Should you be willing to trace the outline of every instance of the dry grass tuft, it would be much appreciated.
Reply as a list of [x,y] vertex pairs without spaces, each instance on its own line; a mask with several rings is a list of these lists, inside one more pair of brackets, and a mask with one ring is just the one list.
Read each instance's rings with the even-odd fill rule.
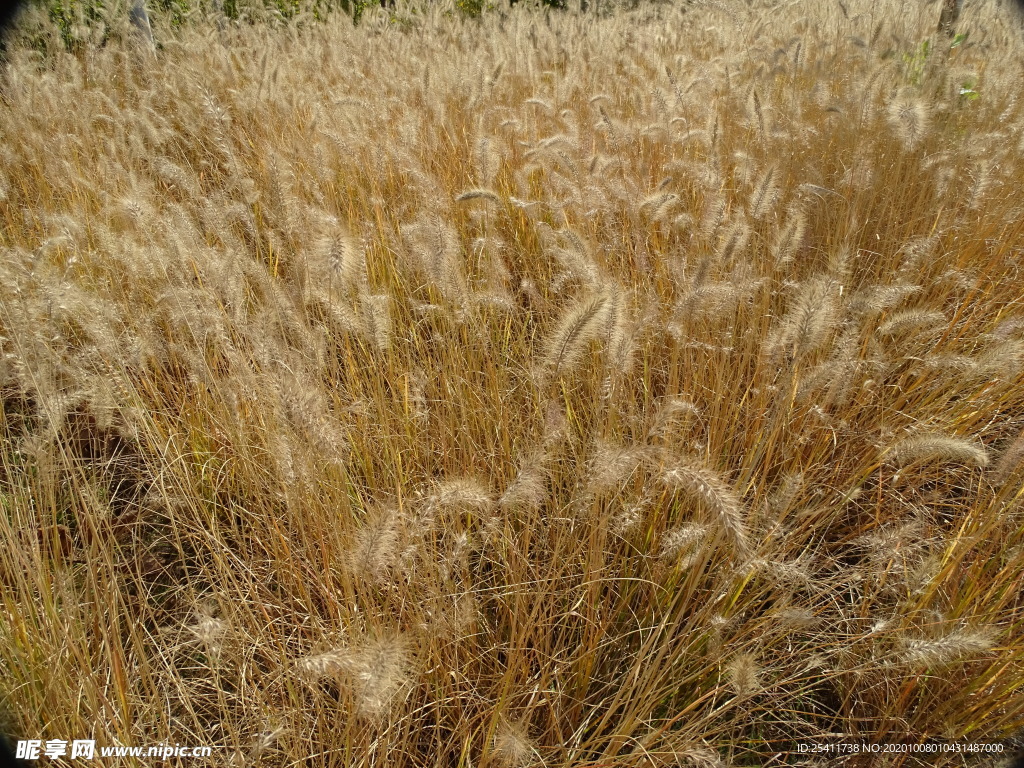
[[[799,747],[845,735],[859,744],[998,742],[1024,728],[1024,375],[1024,215],[1018,190],[1024,174],[1024,37],[1000,3],[965,2],[956,45],[936,35],[936,3],[838,2],[594,3],[562,11],[499,3],[470,19],[449,2],[363,6],[361,20],[300,0],[294,18],[239,0],[240,21],[198,9],[177,21],[151,3],[153,48],[138,48],[117,3],[104,10],[106,27],[61,29],[35,11],[7,41],[0,85],[0,695],[13,737],[49,740],[90,733],[99,745],[216,744],[215,764],[420,768],[810,765]],[[963,765],[962,754],[889,753],[892,768]]]

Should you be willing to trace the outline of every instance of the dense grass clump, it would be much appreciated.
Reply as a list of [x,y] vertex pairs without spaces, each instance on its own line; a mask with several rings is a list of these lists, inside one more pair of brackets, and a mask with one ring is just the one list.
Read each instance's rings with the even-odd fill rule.
[[[724,2],[595,14],[515,7],[467,20],[440,7],[368,9],[356,28],[346,16],[247,26],[195,15],[179,26],[154,24],[155,49],[124,38],[45,53],[12,42],[0,85],[0,388],[4,404],[0,450],[0,703],[17,738],[95,738],[98,744],[217,744],[217,765],[610,767],[863,764],[866,756],[800,755],[799,743],[997,742],[1024,726],[1024,376],[1024,219],[1019,184],[1024,175],[1024,41],[994,3],[967,3],[955,47],[934,34],[937,5]],[[959,754],[896,752],[889,766],[963,764]]]

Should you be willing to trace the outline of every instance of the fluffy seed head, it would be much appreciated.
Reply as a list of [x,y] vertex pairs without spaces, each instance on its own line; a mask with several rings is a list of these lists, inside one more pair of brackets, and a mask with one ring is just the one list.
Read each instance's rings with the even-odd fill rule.
[[370,640],[349,656],[348,669],[357,712],[371,719],[379,718],[397,701],[402,693],[407,690],[411,682],[409,646],[405,638],[399,635],[392,635]]
[[674,562],[683,567],[688,567],[695,558],[701,545],[707,537],[707,527],[701,524],[691,523],[681,525],[666,532],[662,540],[659,558],[666,561]]
[[299,677],[309,683],[314,683],[327,677],[333,677],[343,684],[351,696],[356,714],[369,720],[378,720],[390,710],[408,690],[411,684],[411,663],[410,646],[405,636],[394,634],[365,640],[356,647],[342,648],[306,657],[297,662],[296,671]]
[[767,168],[761,175],[755,187],[750,203],[750,216],[755,220],[760,221],[768,215],[778,199],[780,192],[780,188],[778,184],[779,171],[777,167],[773,165]]
[[533,744],[529,737],[525,724],[518,722],[510,722],[502,720],[495,732],[491,754],[494,761],[493,765],[505,768],[521,768],[529,763],[534,755],[535,749]]
[[903,642],[903,659],[910,664],[933,667],[946,666],[989,651],[994,645],[995,630],[991,628],[964,628],[938,638],[906,638]]
[[731,660],[727,668],[730,685],[739,697],[747,697],[757,693],[761,690],[760,671],[754,655],[750,653],[741,653]]
[[736,493],[721,477],[708,468],[690,464],[681,464],[665,471],[662,476],[663,483],[670,488],[683,491],[698,501],[706,508],[723,531],[729,535],[739,555],[743,558],[749,552],[748,536],[743,519],[743,505]]
[[997,482],[1002,482],[1011,476],[1024,462],[1024,430],[1022,430],[1015,440],[1004,450],[993,470],[993,479]]
[[396,510],[385,509],[372,512],[365,523],[358,529],[349,553],[349,565],[353,574],[359,578],[368,580],[374,583],[382,583],[389,579],[399,559],[401,539],[400,519]]
[[496,193],[487,189],[471,189],[459,194],[456,198],[456,202],[465,202],[475,200],[483,200],[494,203],[500,203],[502,198]]
[[367,337],[379,351],[387,351],[390,347],[393,334],[391,312],[390,314],[391,301],[390,296],[381,294],[364,296],[362,302],[362,321]]
[[914,149],[921,143],[928,129],[929,113],[926,104],[907,93],[902,93],[888,106],[888,117],[891,125],[900,139],[908,149]]
[[591,461],[588,476],[588,489],[593,493],[601,494],[618,491],[636,472],[645,458],[644,447],[615,445],[606,443],[600,443]]
[[458,478],[438,483],[429,501],[430,505],[437,508],[448,508],[463,511],[476,511],[480,513],[488,513],[494,505],[494,499],[492,494],[482,482],[474,478]]
[[315,683],[322,679],[335,675],[343,669],[347,658],[345,650],[333,650],[325,653],[306,656],[296,662],[296,673],[299,678],[310,683]]
[[891,461],[900,466],[907,466],[918,462],[929,461],[961,463],[985,468],[989,462],[988,454],[984,447],[968,440],[939,433],[928,433],[905,438],[896,442],[889,448],[888,455]]
[[531,466],[526,466],[520,469],[515,478],[498,501],[499,507],[503,510],[512,510],[519,509],[533,511],[539,510],[547,495],[546,476],[538,464]]
[[548,341],[544,362],[555,374],[568,372],[579,366],[590,343],[598,339],[605,327],[608,317],[610,301],[608,295],[602,294],[581,300],[564,311],[551,336]]
[[814,279],[802,286],[791,304],[791,308],[767,343],[770,349],[790,349],[797,355],[813,351],[822,345],[834,328],[836,312],[835,287],[829,279]]

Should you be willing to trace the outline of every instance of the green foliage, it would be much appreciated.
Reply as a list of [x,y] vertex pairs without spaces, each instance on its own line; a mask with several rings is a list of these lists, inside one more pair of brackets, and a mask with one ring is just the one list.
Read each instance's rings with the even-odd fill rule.
[[[57,27],[65,47],[69,51],[78,49],[83,43],[87,32],[109,22],[108,14],[115,14],[127,9],[127,2],[114,0],[34,0],[39,5],[45,7],[50,18]],[[286,19],[294,18],[302,9],[304,0],[222,0],[222,10],[227,19],[238,20],[242,15],[243,9],[251,4],[259,5],[276,16]],[[152,16],[165,16],[173,27],[180,27],[195,10],[211,7],[208,0],[146,0],[147,8]],[[333,10],[339,9],[352,17],[354,23],[358,24],[366,10],[377,5],[379,0],[315,0],[311,8],[314,19],[322,20]],[[455,6],[463,16],[477,17],[496,8],[495,0],[455,0]],[[539,4],[551,8],[564,9],[568,6],[565,0],[536,0]],[[587,5],[584,0],[581,7],[586,10]]]
[[[914,51],[902,53],[902,59],[904,66],[904,76],[911,85],[920,86],[926,78],[929,65],[935,63],[933,55],[934,49],[931,40],[926,39],[920,43]],[[968,38],[968,33],[961,33],[954,36],[945,52],[947,56],[956,49],[964,45]],[[971,101],[979,95],[974,89],[974,81],[961,83],[961,95],[966,97]]]
[[48,15],[59,31],[63,43],[69,51],[77,49],[83,42],[80,37],[80,32],[85,28],[95,25],[103,20],[104,5],[103,0],[52,0],[48,7]]
[[[102,45],[109,40],[109,28],[114,20],[128,11],[130,0],[34,0],[35,7],[43,9],[56,28],[66,51],[77,51],[89,39],[97,39]],[[251,7],[262,8],[278,18],[292,19],[305,7],[311,5],[303,0],[222,0],[221,10],[228,19],[237,20],[244,17],[244,10]],[[174,28],[180,27],[198,11],[212,9],[211,0],[146,0],[146,6],[152,20],[163,19]],[[311,8],[314,19],[319,21],[325,19],[331,11],[339,9],[350,15],[357,23],[365,9],[376,4],[376,0],[314,0]]]
[[190,8],[189,0],[153,0],[150,4],[150,8],[168,15],[173,26],[177,27],[184,23]]
[[480,16],[485,9],[493,9],[493,5],[486,2],[486,0],[455,0],[456,6],[460,12],[467,16],[474,17]]
[[923,76],[931,49],[931,45],[930,40],[924,40],[913,53],[904,53],[902,58],[905,65],[905,75],[908,81],[914,85],[919,85]]
[[351,10],[353,21],[353,23],[358,24],[365,10],[373,4],[371,0],[352,0]]
[[959,93],[961,102],[968,102],[973,101],[979,98],[980,94],[976,88],[978,84],[974,78],[968,78],[960,84]]

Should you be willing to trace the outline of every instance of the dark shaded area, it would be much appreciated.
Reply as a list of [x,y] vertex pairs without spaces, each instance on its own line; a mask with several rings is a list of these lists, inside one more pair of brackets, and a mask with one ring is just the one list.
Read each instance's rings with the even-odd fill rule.
[[8,0],[8,2],[0,2],[0,37],[5,37],[8,29],[13,21],[17,11],[22,6],[21,2]]
[[24,766],[25,763],[16,759],[11,743],[3,734],[0,734],[0,768],[12,768]]

